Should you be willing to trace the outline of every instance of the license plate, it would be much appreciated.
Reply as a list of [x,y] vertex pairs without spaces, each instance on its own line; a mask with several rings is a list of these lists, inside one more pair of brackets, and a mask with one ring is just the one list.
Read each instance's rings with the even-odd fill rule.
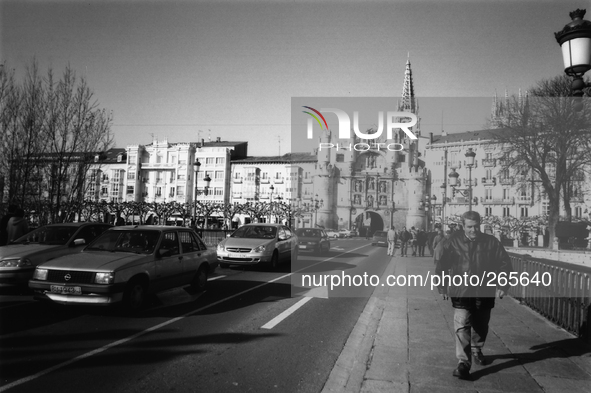
[[230,252],[229,257],[238,258],[249,258],[248,255],[244,254],[235,253],[231,253]]
[[299,248],[304,249],[308,248],[307,247],[306,245],[299,245]]
[[51,285],[49,290],[53,293],[64,294],[69,294],[80,295],[81,293],[81,287],[75,286],[67,286],[55,285]]

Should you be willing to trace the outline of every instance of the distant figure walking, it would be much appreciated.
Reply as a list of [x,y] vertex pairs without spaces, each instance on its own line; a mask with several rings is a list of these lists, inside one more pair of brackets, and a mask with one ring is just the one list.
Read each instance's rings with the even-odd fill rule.
[[23,208],[18,208],[14,216],[9,219],[7,227],[8,239],[8,244],[24,235],[28,232],[28,225],[27,221],[24,217],[25,214]]
[[8,210],[6,214],[0,219],[0,246],[5,246],[8,242],[8,233],[7,229],[9,220],[14,216],[18,208],[15,204],[8,205]]
[[411,239],[412,237],[410,233],[405,227],[403,227],[399,235],[399,237],[401,244],[400,243],[401,256],[407,256],[408,243]]
[[388,252],[386,253],[390,256],[394,256],[395,254],[395,247],[397,238],[397,234],[394,226],[391,226],[387,233],[388,248]]

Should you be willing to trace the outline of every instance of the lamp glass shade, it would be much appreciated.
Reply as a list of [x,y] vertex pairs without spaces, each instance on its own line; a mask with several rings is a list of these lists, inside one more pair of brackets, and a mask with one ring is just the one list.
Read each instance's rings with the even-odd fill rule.
[[591,38],[587,37],[577,37],[564,42],[561,46],[565,71],[566,74],[571,75],[582,75],[591,68]]
[[457,172],[453,171],[448,175],[449,179],[449,184],[451,187],[455,187],[457,184],[458,179],[459,175]]

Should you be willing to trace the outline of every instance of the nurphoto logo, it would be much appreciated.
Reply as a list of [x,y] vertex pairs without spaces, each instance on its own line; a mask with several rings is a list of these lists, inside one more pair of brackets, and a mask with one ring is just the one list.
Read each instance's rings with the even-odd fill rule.
[[[332,148],[349,150],[366,151],[373,148],[379,150],[383,148],[392,151],[400,151],[404,149],[404,145],[394,141],[394,132],[400,130],[404,132],[408,138],[415,140],[419,138],[409,129],[417,124],[417,116],[409,112],[400,112],[390,111],[386,112],[385,121],[386,125],[385,128],[386,142],[373,141],[372,143],[352,143],[346,144],[344,140],[351,140],[351,123],[349,115],[343,110],[336,108],[321,108],[318,110],[309,106],[302,106],[308,110],[301,111],[309,116],[307,123],[307,139],[313,139],[314,119],[317,122],[321,130],[328,130],[328,125],[323,113],[332,113],[336,115],[338,120],[338,139],[343,140],[342,143],[323,142],[319,143],[319,150]],[[353,132],[358,138],[368,140],[376,140],[381,137],[384,132],[384,111],[378,111],[378,126],[375,132],[369,133],[360,132],[359,123],[359,111],[353,111]],[[410,121],[401,121],[404,119],[410,119]]]

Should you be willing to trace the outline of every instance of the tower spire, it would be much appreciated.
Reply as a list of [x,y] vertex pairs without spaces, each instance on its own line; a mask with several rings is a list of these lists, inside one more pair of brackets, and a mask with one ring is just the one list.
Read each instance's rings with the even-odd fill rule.
[[399,105],[399,110],[407,112],[416,113],[416,104],[415,100],[414,89],[411,66],[409,55],[408,55],[403,86],[401,103]]

